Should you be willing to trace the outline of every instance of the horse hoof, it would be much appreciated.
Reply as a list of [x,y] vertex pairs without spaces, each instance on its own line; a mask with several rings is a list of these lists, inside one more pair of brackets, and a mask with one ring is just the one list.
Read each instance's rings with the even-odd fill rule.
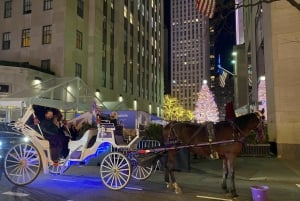
[[178,189],[175,189],[175,193],[178,194],[182,194],[182,190],[180,188],[176,188]]
[[237,193],[235,192],[237,191],[231,191],[231,197],[234,198],[239,197]]
[[222,190],[223,190],[225,194],[229,193],[227,186],[222,186]]
[[174,188],[172,184],[170,183],[166,183],[167,190],[168,189],[173,189]]

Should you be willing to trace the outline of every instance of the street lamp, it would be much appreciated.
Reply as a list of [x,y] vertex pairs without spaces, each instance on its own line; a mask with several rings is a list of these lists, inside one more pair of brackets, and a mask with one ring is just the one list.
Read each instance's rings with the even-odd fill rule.
[[153,113],[152,112],[152,106],[150,102],[149,107],[149,114]]
[[136,110],[137,110],[137,101],[138,100],[134,99],[133,104],[133,109]]
[[121,94],[120,95],[118,99],[119,102],[123,102],[123,98]]
[[33,82],[34,85],[39,84],[41,84],[42,80],[40,77],[36,76],[35,75]]
[[100,96],[100,90],[98,89],[96,89],[95,94],[96,96]]

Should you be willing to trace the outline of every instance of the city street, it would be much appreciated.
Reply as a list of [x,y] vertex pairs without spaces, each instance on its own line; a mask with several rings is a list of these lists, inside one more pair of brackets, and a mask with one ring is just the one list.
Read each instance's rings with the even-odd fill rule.
[[[182,201],[187,200],[191,201],[218,200],[233,200],[224,194],[220,188],[221,172],[221,161],[212,161],[201,159],[192,159],[191,164],[192,168],[190,172],[175,172],[179,184],[183,191],[183,195],[177,195],[173,192],[165,187],[163,180],[163,172],[157,170],[147,181],[139,182],[132,180],[125,189],[118,191],[113,191],[106,188],[99,179],[97,166],[74,166],[63,175],[59,176],[44,175],[43,173],[30,185],[23,187],[17,187],[8,182],[3,174],[0,183],[0,201],[37,201],[41,200],[46,201],[117,201],[136,200],[151,201],[155,200],[174,201]],[[254,185],[266,185],[270,188],[267,194],[270,201],[282,200],[293,201],[299,200],[300,194],[300,182],[299,171],[276,158],[252,158],[239,158],[237,162],[236,181],[236,185],[239,196],[236,200],[251,201],[252,197],[250,187]]]

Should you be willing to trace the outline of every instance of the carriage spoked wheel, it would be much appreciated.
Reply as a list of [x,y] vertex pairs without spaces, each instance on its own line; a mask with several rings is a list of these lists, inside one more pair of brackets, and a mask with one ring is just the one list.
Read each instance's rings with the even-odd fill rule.
[[133,166],[132,175],[132,176],[134,179],[142,181],[145,180],[151,176],[153,169],[153,165],[146,167],[141,166],[139,165],[135,165],[137,166]]
[[22,144],[17,144],[10,148],[7,153],[4,159],[4,162],[3,167],[5,175],[9,181],[16,185],[25,185],[30,183],[34,181],[39,174],[40,171],[42,166],[41,161],[40,155],[36,148],[32,145],[27,143],[20,143]]
[[132,167],[132,175],[131,175],[134,179],[142,181],[145,180],[151,176],[153,169],[153,165],[147,166],[146,167],[139,165],[135,155],[130,153],[126,155],[127,156],[131,163]]
[[105,156],[102,161],[100,167],[100,176],[105,186],[113,190],[119,190],[125,187],[128,183],[130,179],[131,175],[131,168],[129,160],[123,154],[116,152],[112,152]]

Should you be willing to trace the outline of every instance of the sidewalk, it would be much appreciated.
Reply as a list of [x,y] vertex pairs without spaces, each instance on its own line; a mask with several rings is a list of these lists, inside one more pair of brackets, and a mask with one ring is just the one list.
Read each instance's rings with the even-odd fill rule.
[[[238,157],[236,163],[236,170],[235,172],[236,178],[246,180],[254,180],[252,181],[258,180],[287,182],[289,183],[291,182],[300,184],[300,162],[295,160],[295,161],[286,160],[273,157]],[[192,171],[196,171],[198,170],[206,172],[211,174],[222,175],[222,160],[195,159],[191,159],[191,163]]]

